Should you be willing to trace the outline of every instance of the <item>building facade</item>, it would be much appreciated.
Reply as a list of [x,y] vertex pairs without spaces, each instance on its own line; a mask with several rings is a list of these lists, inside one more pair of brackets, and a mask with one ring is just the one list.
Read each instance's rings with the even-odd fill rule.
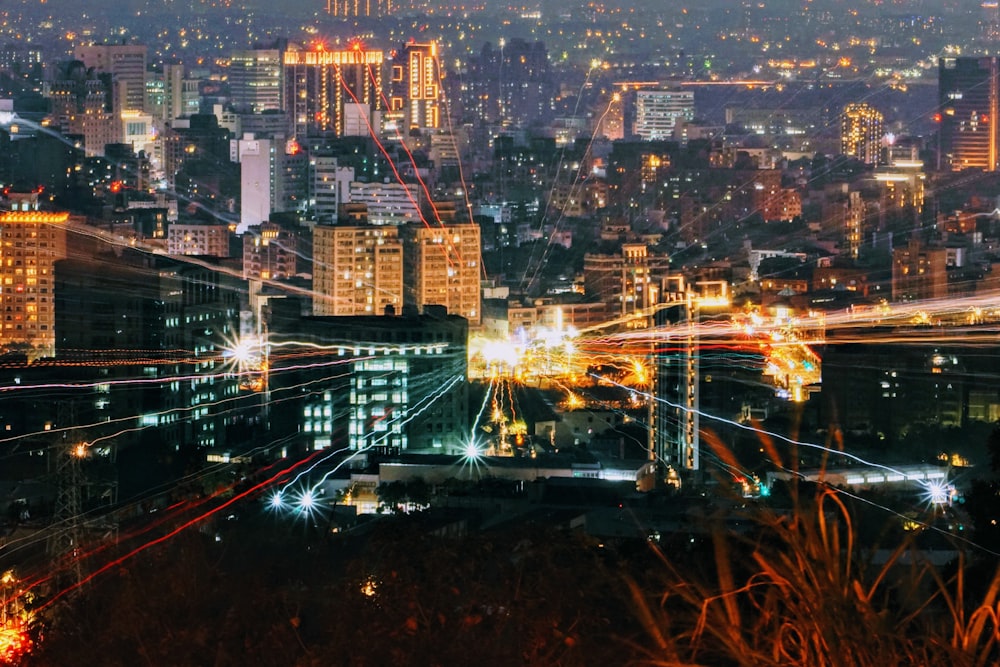
[[634,134],[645,141],[668,140],[673,139],[674,129],[679,120],[690,121],[694,119],[694,95],[693,91],[673,90],[641,90],[636,93],[636,116]]
[[230,255],[229,245],[230,233],[228,225],[196,224],[180,224],[176,223],[168,226],[167,233],[167,252],[171,255],[210,256],[222,258]]
[[350,48],[330,51],[320,48],[309,50],[287,50],[284,55],[284,78],[286,110],[289,114],[294,136],[303,138],[312,134],[331,132],[338,136],[346,134],[348,106],[352,104],[365,106],[366,119],[376,131],[382,126],[378,116],[384,108],[382,72],[383,54],[381,50],[364,48],[360,43],[354,43]]
[[111,74],[116,88],[116,93],[112,108],[116,113],[124,110],[145,111],[147,55],[147,47],[143,45],[111,44],[96,45],[79,46],[75,49],[74,57],[96,71]]
[[[469,440],[467,364],[468,324],[463,318],[430,307],[422,313],[413,312],[357,317],[302,317],[300,307],[292,300],[280,300],[270,311],[267,327],[272,348],[282,352],[270,355],[272,393],[290,398],[274,405],[272,413],[272,433],[294,433],[305,440],[306,449],[349,448],[356,452],[395,454],[403,452],[444,453],[463,453]],[[309,390],[287,394],[285,388],[304,387]],[[311,365],[302,364],[302,353],[309,354]]]
[[39,211],[38,193],[12,194],[6,202],[6,210],[0,211],[0,305],[3,321],[0,331],[0,346],[9,351],[24,351],[30,359],[54,356],[56,336],[54,298],[55,293],[54,270],[55,262],[66,257],[66,231],[67,213],[52,213]]
[[443,98],[437,42],[420,43],[412,41],[401,46],[395,53],[390,65],[390,107],[386,112],[396,121],[398,130],[404,134],[414,129],[436,129],[441,127]]
[[939,122],[939,154],[943,167],[948,166],[953,170],[972,168],[995,171],[998,164],[998,96],[1000,92],[1000,58],[993,57],[947,57],[939,59],[939,109],[936,118]]
[[283,96],[284,92],[283,79],[284,64],[282,51],[275,49],[252,49],[234,52],[230,58],[228,77],[231,103],[238,112],[257,114],[267,111],[280,111],[284,109]]
[[465,318],[471,326],[479,326],[482,318],[480,281],[482,276],[480,235],[479,225],[462,224],[427,226],[410,223],[401,229],[404,258],[404,305],[411,305],[419,309],[434,305],[446,307],[447,312]]
[[882,113],[867,103],[852,103],[845,106],[840,118],[841,124],[840,138],[842,154],[854,157],[866,164],[879,164],[882,146],[884,118]]
[[400,313],[404,304],[403,261],[403,246],[396,226],[337,226],[317,225],[313,230],[313,314],[319,316],[381,315],[389,308]]

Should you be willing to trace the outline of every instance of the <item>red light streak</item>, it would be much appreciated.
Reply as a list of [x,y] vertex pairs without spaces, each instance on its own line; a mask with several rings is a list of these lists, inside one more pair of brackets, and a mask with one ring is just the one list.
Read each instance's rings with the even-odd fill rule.
[[153,547],[165,542],[192,526],[197,524],[231,506],[241,500],[276,482],[293,471],[309,462],[323,452],[317,452],[242,492],[216,507],[198,516],[188,520],[164,535],[138,546],[127,553],[110,561],[76,583],[63,589],[54,595],[37,609],[41,611],[51,606],[60,599],[118,565]]

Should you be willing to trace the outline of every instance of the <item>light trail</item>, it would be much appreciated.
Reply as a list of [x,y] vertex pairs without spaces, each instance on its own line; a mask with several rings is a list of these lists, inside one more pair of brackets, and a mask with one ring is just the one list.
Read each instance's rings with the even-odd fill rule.
[[93,580],[102,574],[147,550],[171,539],[188,528],[201,522],[229,507],[250,495],[272,484],[279,479],[310,460],[307,458],[279,472],[267,479],[234,496],[216,507],[194,518],[188,520],[164,535],[143,544],[133,549],[127,553],[110,561],[85,577],[78,582],[63,589],[38,606],[37,611],[41,612],[50,607],[62,598]]

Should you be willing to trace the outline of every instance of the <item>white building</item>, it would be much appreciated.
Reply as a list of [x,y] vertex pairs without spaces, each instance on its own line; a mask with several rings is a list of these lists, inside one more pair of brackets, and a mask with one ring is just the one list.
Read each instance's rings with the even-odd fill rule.
[[231,142],[231,159],[241,164],[241,220],[236,233],[241,234],[249,227],[269,221],[272,212],[304,211],[309,204],[308,159],[297,143],[279,136],[272,139],[259,139],[248,133],[242,139]]
[[694,117],[694,91],[674,90],[641,90],[636,93],[636,110],[635,135],[647,141],[672,139],[675,126],[680,118],[690,122]]
[[237,149],[235,160],[241,164],[241,218],[237,233],[242,234],[248,227],[258,225],[268,221],[271,212],[272,200],[272,186],[271,182],[274,158],[274,142],[267,139],[256,139],[251,133],[236,141]]

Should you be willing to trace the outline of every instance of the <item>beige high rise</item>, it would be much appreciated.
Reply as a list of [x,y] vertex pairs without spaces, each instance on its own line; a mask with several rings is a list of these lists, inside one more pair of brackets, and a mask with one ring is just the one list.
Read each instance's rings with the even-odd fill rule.
[[317,225],[313,231],[313,314],[326,316],[381,315],[391,305],[398,314],[403,306],[403,250],[398,227],[385,225],[345,226],[333,226]]
[[12,194],[0,215],[0,315],[2,322],[0,333],[0,346],[6,351],[25,351],[30,360],[55,354],[54,262],[66,257],[66,227],[68,213],[51,213],[38,211],[38,194],[24,194]]

